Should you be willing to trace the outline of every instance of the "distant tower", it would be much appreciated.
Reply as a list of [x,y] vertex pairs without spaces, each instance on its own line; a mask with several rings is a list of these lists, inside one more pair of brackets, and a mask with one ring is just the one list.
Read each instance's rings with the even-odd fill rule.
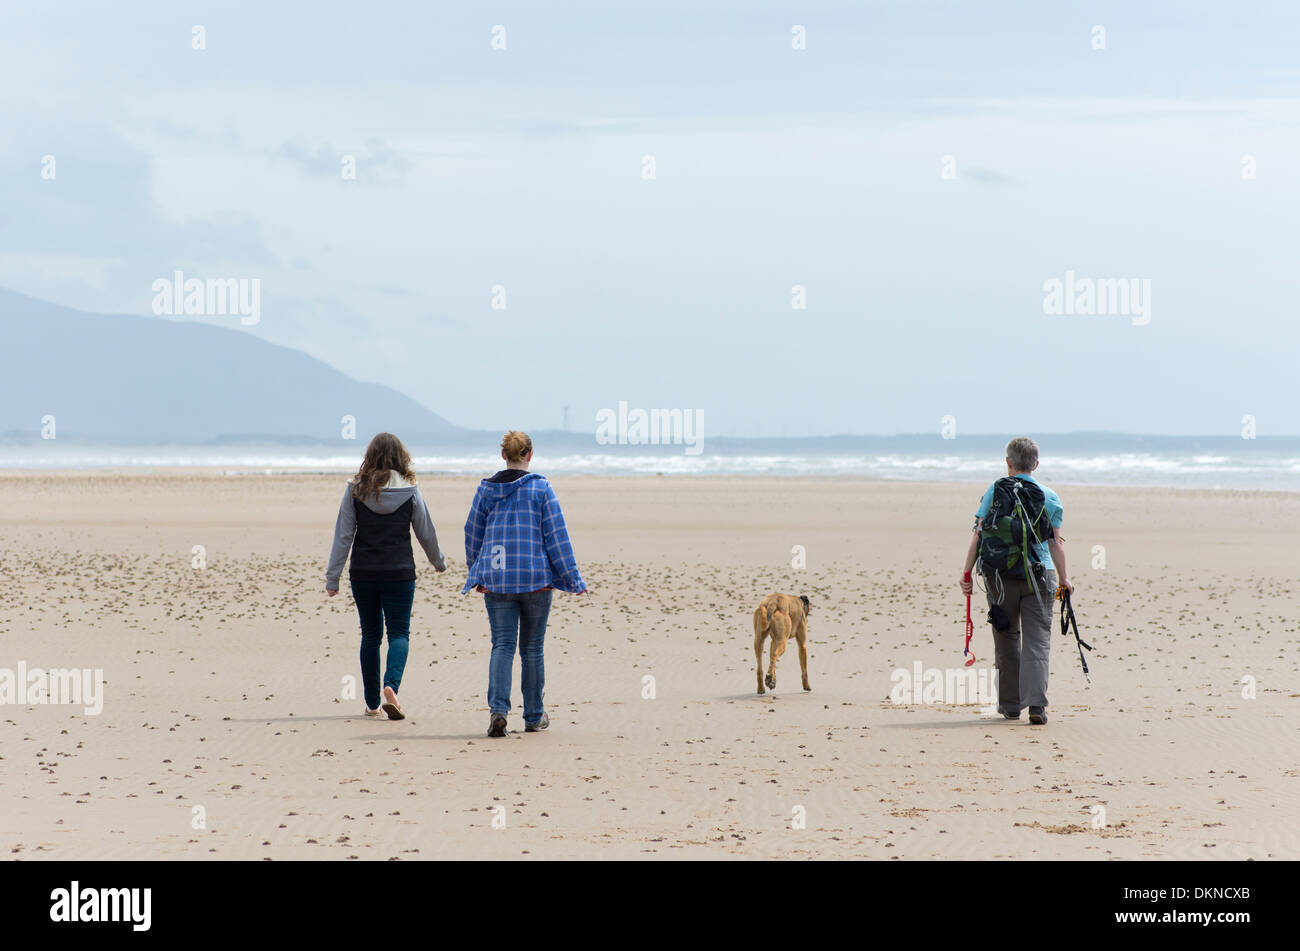
[[565,404],[563,408],[563,430],[567,432],[569,429],[569,405]]

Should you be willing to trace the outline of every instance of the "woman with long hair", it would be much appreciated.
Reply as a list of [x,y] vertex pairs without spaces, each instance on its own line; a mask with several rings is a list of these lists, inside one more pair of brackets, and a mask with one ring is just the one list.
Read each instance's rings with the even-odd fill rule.
[[507,467],[479,484],[465,527],[465,545],[468,574],[462,594],[473,588],[483,594],[492,636],[488,691],[489,737],[504,737],[510,705],[512,668],[517,645],[520,656],[525,732],[538,732],[550,726],[543,704],[545,678],[543,648],[553,589],[579,594],[586,592],[556,494],[545,476],[527,471],[534,449],[526,433],[512,431],[504,435],[500,450]]
[[[358,473],[350,480],[340,503],[326,577],[327,596],[337,595],[342,568],[351,551],[350,583],[362,630],[360,657],[367,718],[387,715],[392,720],[405,719],[397,696],[409,650],[409,631],[416,575],[410,536],[412,528],[430,563],[441,573],[447,568],[428,509],[418,487],[408,450],[395,435],[379,432],[370,442]],[[388,638],[387,664],[380,689],[380,648],[386,626]]]

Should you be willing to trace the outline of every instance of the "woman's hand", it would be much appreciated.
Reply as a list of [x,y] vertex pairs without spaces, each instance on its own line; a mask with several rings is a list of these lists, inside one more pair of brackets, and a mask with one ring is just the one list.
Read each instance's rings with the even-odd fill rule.
[[338,594],[338,589],[326,589],[327,596],[332,598]]
[[973,591],[973,584],[970,572],[964,572],[959,582],[959,586],[963,595],[970,597]]

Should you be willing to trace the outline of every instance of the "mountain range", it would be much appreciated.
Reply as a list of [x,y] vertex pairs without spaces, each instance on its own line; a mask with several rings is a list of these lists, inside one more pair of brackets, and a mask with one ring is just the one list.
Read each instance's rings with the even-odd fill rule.
[[404,394],[379,384],[361,382],[302,352],[274,344],[240,330],[211,324],[130,315],[87,313],[0,289],[0,436],[11,442],[40,437],[46,418],[53,417],[57,438],[81,441],[198,443],[296,439],[315,441],[339,440],[347,416],[353,418],[359,440],[383,429],[399,433],[405,438],[445,440],[466,432]]

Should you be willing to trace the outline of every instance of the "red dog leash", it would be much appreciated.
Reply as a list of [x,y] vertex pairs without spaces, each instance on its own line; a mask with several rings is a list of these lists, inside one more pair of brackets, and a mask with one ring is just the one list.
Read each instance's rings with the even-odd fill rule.
[[[971,597],[968,593],[966,597],[965,644],[963,655],[969,657],[965,662],[965,666],[969,667],[976,663],[976,657],[970,649],[970,645],[974,629],[971,614]],[[964,572],[963,580],[969,583],[971,580],[971,572]]]

